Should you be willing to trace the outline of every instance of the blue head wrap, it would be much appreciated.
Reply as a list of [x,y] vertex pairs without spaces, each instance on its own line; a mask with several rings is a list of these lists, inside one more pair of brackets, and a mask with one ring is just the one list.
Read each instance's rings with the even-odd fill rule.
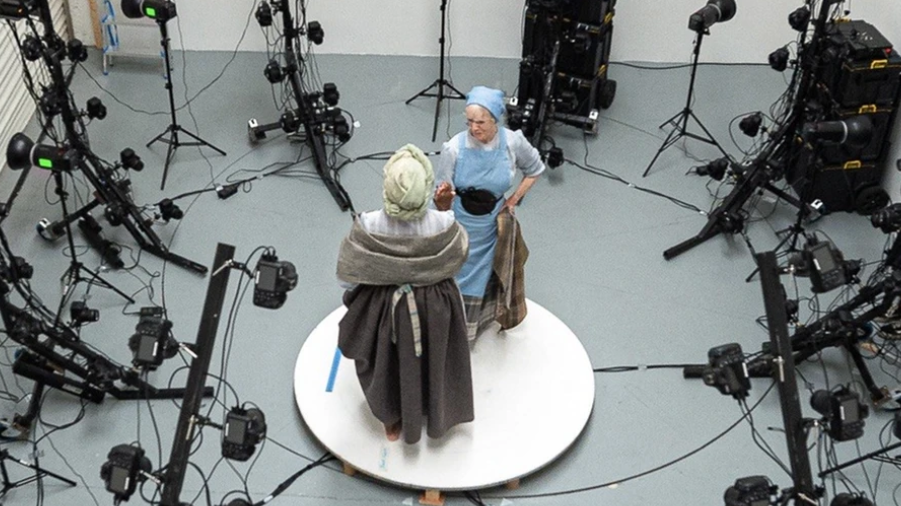
[[474,86],[467,95],[466,105],[478,105],[488,110],[496,121],[499,121],[505,110],[504,97],[504,93],[500,90],[490,88],[483,86]]

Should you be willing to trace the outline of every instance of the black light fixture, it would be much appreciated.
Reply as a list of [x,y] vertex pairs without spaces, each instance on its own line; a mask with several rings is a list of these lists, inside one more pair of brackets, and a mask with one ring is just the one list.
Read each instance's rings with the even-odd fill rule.
[[841,144],[853,147],[862,147],[868,144],[872,139],[873,127],[871,119],[866,115],[857,115],[844,120],[824,121],[804,124],[802,136],[809,141],[820,141]]
[[702,32],[706,30],[711,26],[719,22],[724,22],[733,18],[736,12],[736,5],[734,0],[708,0],[708,4],[690,16],[689,21],[689,29],[698,32]]
[[37,145],[24,133],[19,132],[12,137],[8,144],[6,153],[8,166],[14,170],[20,170],[33,165],[50,170],[69,171],[72,165],[67,150],[56,146],[41,144]]
[[122,10],[126,17],[135,19],[145,17],[164,22],[177,16],[176,4],[168,0],[122,0],[121,6]]

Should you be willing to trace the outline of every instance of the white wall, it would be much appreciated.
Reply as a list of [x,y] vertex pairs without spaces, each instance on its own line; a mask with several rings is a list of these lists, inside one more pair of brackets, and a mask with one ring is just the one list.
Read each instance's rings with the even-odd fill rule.
[[[321,53],[416,55],[437,55],[441,0],[307,0],[308,18],[322,22],[326,42],[316,50]],[[688,16],[705,4],[705,0],[621,0],[617,5],[612,60],[624,61],[685,62],[691,56],[693,33],[687,29]],[[802,0],[738,0],[735,19],[714,26],[705,40],[702,61],[745,62],[765,62],[770,51],[795,38],[787,22],[788,13],[803,4]],[[520,33],[524,0],[450,0],[448,6],[450,35],[453,42],[451,55],[518,58],[521,50]],[[256,0],[178,0],[177,4],[186,50],[233,50]],[[901,0],[853,0],[851,18],[868,20],[889,39],[901,45]],[[71,0],[76,36],[86,41],[92,40],[87,0]],[[264,51],[265,43],[256,21],[252,19],[241,50]],[[174,48],[182,47],[174,24],[171,28]],[[112,0],[117,8],[122,0]]]

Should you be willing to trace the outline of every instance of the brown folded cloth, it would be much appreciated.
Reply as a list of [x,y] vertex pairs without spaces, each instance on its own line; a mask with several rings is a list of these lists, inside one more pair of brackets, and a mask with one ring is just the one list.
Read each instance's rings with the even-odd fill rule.
[[512,328],[520,324],[527,314],[525,298],[524,267],[529,255],[529,251],[522,237],[520,226],[514,214],[503,210],[497,217],[498,227],[498,237],[493,266],[494,272],[498,280],[497,289],[497,302],[495,314],[495,318],[503,330]]

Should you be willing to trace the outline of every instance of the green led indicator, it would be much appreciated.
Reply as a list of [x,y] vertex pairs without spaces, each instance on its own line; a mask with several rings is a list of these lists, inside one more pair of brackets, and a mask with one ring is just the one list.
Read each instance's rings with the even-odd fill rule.
[[147,17],[154,18],[156,17],[156,9],[152,7],[146,7],[145,9],[145,13]]
[[38,165],[43,168],[47,169],[51,169],[53,168],[53,164],[52,160],[45,158],[39,158],[38,161]]

